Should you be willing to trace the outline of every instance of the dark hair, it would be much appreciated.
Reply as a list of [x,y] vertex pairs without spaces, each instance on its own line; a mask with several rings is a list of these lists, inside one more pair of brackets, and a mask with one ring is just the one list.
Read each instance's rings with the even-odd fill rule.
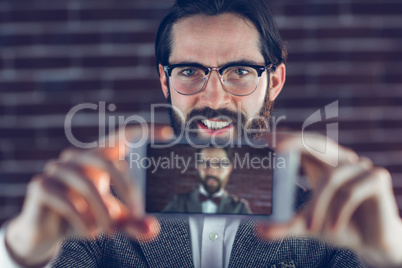
[[264,0],[176,0],[176,2],[162,21],[159,27],[156,38],[155,44],[156,66],[159,71],[158,64],[167,65],[171,51],[172,40],[171,36],[172,26],[180,20],[190,16],[201,14],[204,15],[214,16],[225,13],[230,13],[238,15],[251,21],[259,32],[260,36],[260,40],[261,52],[265,60],[265,64],[271,64],[275,67],[286,61],[287,53],[284,41],[282,39],[269,9]]

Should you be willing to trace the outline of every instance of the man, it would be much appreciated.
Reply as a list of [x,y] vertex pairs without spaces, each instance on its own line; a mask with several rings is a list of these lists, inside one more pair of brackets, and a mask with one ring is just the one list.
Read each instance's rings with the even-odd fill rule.
[[228,193],[224,190],[229,180],[233,167],[232,163],[232,158],[227,148],[208,147],[200,150],[197,154],[199,160],[196,166],[200,183],[198,189],[182,194],[175,195],[173,200],[168,204],[164,210],[165,212],[188,213],[210,213],[233,214],[252,214],[246,199],[240,199],[234,195]]
[[[313,238],[318,238],[334,245],[352,248],[364,262],[381,267],[390,266],[402,266],[402,225],[393,196],[391,178],[384,169],[375,167],[369,160],[359,158],[354,152],[330,142],[326,144],[328,152],[336,151],[340,154],[328,154],[319,159],[309,154],[302,144],[300,135],[295,134],[290,137],[278,136],[276,151],[300,150],[303,165],[313,188],[313,195],[308,209],[304,210],[288,225],[264,225],[249,221],[226,220],[226,218],[198,218],[156,219],[150,216],[144,216],[140,198],[135,187],[130,187],[127,168],[118,158],[125,150],[120,138],[127,135],[132,140],[144,136],[144,129],[132,128],[108,139],[116,141],[117,146],[82,152],[68,150],[63,152],[59,160],[49,163],[42,174],[36,176],[29,186],[23,211],[2,230],[2,265],[41,266],[53,259],[55,267],[268,267],[359,267],[363,264],[351,250],[333,247]],[[185,130],[201,137],[229,139],[241,135],[267,139],[260,132],[246,131],[255,128],[263,128],[273,102],[280,92],[285,82],[284,47],[271,16],[262,0],[201,0],[195,1],[179,0],[161,24],[156,41],[156,59],[163,93],[175,108],[171,111],[173,128],[177,134],[185,125]],[[319,152],[323,136],[304,136]],[[159,139],[169,139],[167,128],[157,128],[154,134]],[[120,193],[123,203],[114,198],[109,190],[111,180]],[[98,235],[118,228],[126,232],[113,235]],[[70,239],[60,248],[61,240],[77,235],[88,239]],[[339,164],[335,167],[326,164],[335,157]],[[263,239],[275,236],[276,240]]]

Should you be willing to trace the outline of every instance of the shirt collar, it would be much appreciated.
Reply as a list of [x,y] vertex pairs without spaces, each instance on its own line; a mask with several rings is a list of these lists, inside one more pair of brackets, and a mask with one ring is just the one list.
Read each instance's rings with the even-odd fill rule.
[[[207,192],[203,186],[203,185],[200,184],[198,189],[199,193],[205,195],[205,196],[209,196],[208,192]],[[225,191],[221,188],[218,192],[212,195],[212,197],[221,197],[223,196]]]

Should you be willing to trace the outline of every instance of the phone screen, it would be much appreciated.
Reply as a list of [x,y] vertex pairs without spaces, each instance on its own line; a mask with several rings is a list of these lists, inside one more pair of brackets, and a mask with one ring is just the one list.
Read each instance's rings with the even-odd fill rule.
[[272,215],[273,200],[272,196],[273,190],[273,181],[275,162],[275,153],[268,148],[255,148],[245,145],[226,148],[209,147],[198,149],[186,144],[179,144],[166,148],[155,148],[147,145],[147,163],[143,163],[146,167],[145,199],[147,213],[216,214],[259,215]]

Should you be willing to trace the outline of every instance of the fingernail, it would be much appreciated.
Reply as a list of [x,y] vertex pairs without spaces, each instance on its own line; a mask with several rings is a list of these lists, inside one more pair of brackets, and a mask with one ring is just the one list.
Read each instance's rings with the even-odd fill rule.
[[163,128],[161,134],[162,132],[162,137],[166,139],[170,139],[174,138],[174,133],[172,129],[173,128],[166,126],[168,127],[165,127]]
[[260,225],[259,227],[258,225],[257,232],[258,234],[262,236],[267,236],[265,235],[269,234],[269,230],[270,228],[266,225]]
[[147,224],[146,223],[141,221],[142,222],[128,223],[125,228],[125,229],[130,232],[134,234],[139,234],[137,233],[146,234],[149,232],[149,228]]

